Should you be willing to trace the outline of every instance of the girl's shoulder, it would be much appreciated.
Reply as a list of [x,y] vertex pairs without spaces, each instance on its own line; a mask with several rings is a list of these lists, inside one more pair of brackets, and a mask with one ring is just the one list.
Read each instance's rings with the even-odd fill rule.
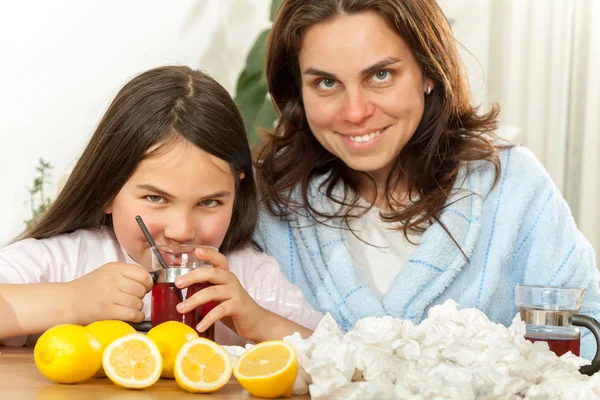
[[243,285],[249,282],[265,279],[270,276],[277,275],[280,273],[279,264],[275,258],[262,252],[256,250],[249,246],[236,251],[227,256],[229,270],[234,273]]
[[56,282],[69,281],[75,279],[95,269],[108,262],[125,261],[122,248],[116,239],[111,228],[105,227],[98,229],[81,229],[70,233],[62,234],[43,239],[37,239],[29,238],[18,241],[0,249],[0,281],[17,283]]
[[118,244],[118,243],[111,228],[104,226],[100,228],[81,229],[68,233],[66,233],[42,239],[29,238],[17,241],[3,248],[0,251],[4,252],[18,250],[24,250],[29,248],[33,249],[37,247],[45,247],[50,249],[55,248],[60,248],[66,250],[70,248],[77,249],[81,247],[81,243],[86,243],[86,247],[92,245],[98,245],[103,246],[107,244]]
[[237,275],[237,270],[245,270],[241,272],[246,272],[249,270],[255,270],[259,268],[273,268],[271,267],[279,268],[277,260],[273,257],[263,252],[256,250],[250,246],[248,246],[227,255],[229,269]]

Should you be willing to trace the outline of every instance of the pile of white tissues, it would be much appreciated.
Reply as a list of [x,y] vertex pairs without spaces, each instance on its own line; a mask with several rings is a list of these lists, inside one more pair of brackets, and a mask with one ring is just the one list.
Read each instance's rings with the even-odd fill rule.
[[[353,330],[344,334],[329,313],[324,317],[311,337],[304,339],[297,333],[284,339],[296,348],[299,365],[299,372],[293,388],[293,394],[310,393],[312,399],[461,399],[600,399],[600,372],[590,377],[579,373],[579,368],[590,363],[569,352],[560,357],[551,352],[545,342],[532,343],[524,338],[525,325],[517,315],[509,328],[492,322],[479,310],[472,308],[458,310],[456,302],[449,300],[443,304],[431,308],[426,319],[417,325],[408,320],[395,319],[391,317],[370,317],[358,321]],[[245,350],[241,347],[231,346],[226,348],[234,359]]]

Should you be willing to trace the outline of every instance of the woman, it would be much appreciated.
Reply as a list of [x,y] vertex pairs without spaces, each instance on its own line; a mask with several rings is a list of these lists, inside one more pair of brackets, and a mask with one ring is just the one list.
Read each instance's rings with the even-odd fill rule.
[[[343,328],[349,330],[360,317],[389,315],[419,323],[429,307],[453,298],[463,307],[478,307],[496,322],[509,324],[515,314],[514,285],[520,283],[587,287],[583,312],[599,316],[600,296],[593,248],[577,229],[566,202],[531,151],[501,142],[495,135],[498,108],[480,116],[473,105],[449,24],[435,0],[285,0],[274,22],[267,50],[267,77],[271,97],[281,116],[273,134],[268,136],[256,162],[258,184],[265,207],[256,237],[267,253],[276,257],[288,278],[302,288],[309,302],[322,311],[331,313]],[[592,355],[595,345],[587,330],[583,335],[582,355]]]

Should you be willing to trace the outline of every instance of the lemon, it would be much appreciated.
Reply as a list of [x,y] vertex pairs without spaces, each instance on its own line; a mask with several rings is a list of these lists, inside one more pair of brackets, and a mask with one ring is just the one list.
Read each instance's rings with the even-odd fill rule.
[[[135,329],[130,325],[122,321],[116,320],[104,320],[93,322],[85,327],[94,334],[100,342],[101,346],[102,353],[106,347],[116,339],[131,333],[136,333]],[[101,377],[107,376],[106,375],[102,367],[97,372],[94,376]]]
[[180,350],[185,343],[198,338],[198,333],[192,328],[178,321],[168,321],[154,327],[148,332],[147,337],[151,339],[157,346],[161,354],[163,362],[163,367],[161,375],[162,378],[174,378],[174,368],[175,360]]
[[242,387],[256,397],[269,398],[274,398],[283,396],[288,397],[292,395],[291,390],[297,375],[298,369],[298,363],[294,347],[289,343],[279,340],[273,340],[260,343],[244,352],[237,360],[233,370],[233,373]]
[[119,386],[127,388],[141,389],[151,386],[159,380],[162,367],[162,359],[159,351],[154,342],[149,339],[144,335],[139,333],[132,333],[119,338],[114,341],[106,347],[102,359],[102,364],[105,372],[109,379]]
[[82,326],[67,324],[53,326],[40,336],[34,348],[34,358],[37,368],[46,378],[59,383],[77,383],[91,378],[101,366],[102,354],[101,344],[94,334]]
[[180,387],[188,392],[197,393],[208,393],[216,391],[225,385],[231,377],[232,371],[231,359],[225,349],[216,343],[206,338],[198,338],[184,344],[176,357],[174,371],[175,378]]

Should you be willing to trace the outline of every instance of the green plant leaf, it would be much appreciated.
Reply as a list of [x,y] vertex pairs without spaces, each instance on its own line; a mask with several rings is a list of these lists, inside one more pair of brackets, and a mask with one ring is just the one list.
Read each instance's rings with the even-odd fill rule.
[[270,29],[267,29],[261,32],[255,41],[246,59],[246,64],[245,68],[248,74],[252,75],[256,73],[264,73],[266,66],[266,47],[268,36]]
[[237,94],[235,100],[239,108],[244,120],[245,127],[251,141],[255,140],[256,137],[255,124],[258,114],[267,94],[267,88],[266,81],[263,73],[256,73],[250,76],[245,69],[242,73],[238,82]]
[[271,6],[270,17],[270,21],[273,21],[275,17],[277,12],[281,6],[283,2],[283,0],[273,0]]
[[265,130],[272,130],[278,117],[272,102],[269,96],[266,96],[258,112],[254,125],[254,132],[256,132],[256,136],[250,136],[251,144],[256,144],[260,142],[260,135],[258,131],[260,127]]
[[[260,142],[260,137],[256,128],[272,129],[277,118],[277,115],[271,101],[267,96],[268,91],[266,79],[266,48],[270,29],[266,29],[259,34],[247,56],[245,68],[238,77],[235,100],[242,114],[251,145]],[[270,20],[272,21],[284,0],[273,0],[271,3]]]
[[[40,158],[38,161],[39,166],[35,168],[39,175],[33,179],[33,187],[27,189],[30,195],[30,201],[29,201],[31,209],[31,218],[24,221],[28,230],[30,228],[36,223],[39,218],[47,209],[51,205],[52,201],[51,199],[43,196],[44,190],[44,186],[47,185],[50,175],[47,171],[54,167]],[[34,195],[41,192],[40,199],[37,199]]]

